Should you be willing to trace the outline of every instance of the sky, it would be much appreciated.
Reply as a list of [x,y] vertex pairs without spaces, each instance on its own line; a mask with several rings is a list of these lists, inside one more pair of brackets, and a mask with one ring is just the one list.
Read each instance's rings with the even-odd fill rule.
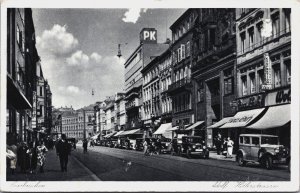
[[[36,45],[41,61],[44,77],[47,79],[52,91],[52,102],[54,107],[71,106],[76,109],[83,107],[98,101],[103,101],[105,97],[113,95],[117,92],[124,92],[124,64],[126,60],[139,44],[139,34],[142,28],[149,27],[157,28],[158,34],[158,42],[165,42],[166,38],[171,38],[171,33],[169,27],[186,9],[32,9],[36,35]],[[117,57],[118,46],[119,42],[121,45],[122,57]],[[94,95],[91,94],[94,89]]]

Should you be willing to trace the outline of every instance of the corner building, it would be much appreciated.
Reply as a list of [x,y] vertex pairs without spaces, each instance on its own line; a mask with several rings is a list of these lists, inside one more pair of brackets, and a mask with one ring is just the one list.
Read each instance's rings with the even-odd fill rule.
[[237,133],[243,132],[252,133],[261,133],[279,135],[280,143],[290,148],[291,124],[290,126],[291,116],[291,48],[291,26],[290,19],[291,9],[267,8],[260,8],[258,9],[236,9],[237,69],[237,103],[238,113],[224,125],[221,128],[227,129]]

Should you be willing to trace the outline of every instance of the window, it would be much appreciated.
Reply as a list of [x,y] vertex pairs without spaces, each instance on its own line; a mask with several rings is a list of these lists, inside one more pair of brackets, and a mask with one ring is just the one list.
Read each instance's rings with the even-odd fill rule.
[[274,76],[274,86],[276,87],[280,87],[281,85],[281,79],[280,70],[280,66],[281,65],[277,64],[273,66]]
[[240,137],[240,143],[243,144],[244,140],[243,142],[243,137]]
[[183,44],[181,44],[181,59],[184,59],[185,57],[185,45]]
[[276,13],[271,16],[272,20],[272,32],[273,38],[279,36],[280,25],[279,24],[280,20],[279,22],[279,14],[278,12]]
[[252,137],[252,145],[257,145],[255,146],[259,145],[259,137]]
[[216,40],[215,35],[215,29],[209,29],[209,37],[210,35],[209,41],[212,46],[215,45],[215,38]]
[[252,27],[248,29],[249,39],[249,48],[252,49],[254,45],[254,27]]
[[173,55],[173,60],[176,65],[177,62],[177,54],[174,50]]
[[262,70],[264,69],[260,70],[256,73],[258,73],[258,85],[260,92],[261,90],[261,86],[264,82],[264,70]]
[[291,60],[287,60],[284,62],[286,66],[286,78],[287,84],[291,84]]
[[187,57],[190,56],[190,44],[189,40],[186,44],[186,55]]
[[178,48],[177,51],[177,62],[180,62],[182,58],[181,57],[181,48]]
[[245,75],[241,77],[242,85],[242,95],[244,95],[242,96],[247,95],[247,78]]
[[291,30],[290,16],[291,10],[290,8],[286,8],[282,10],[284,10],[285,22],[284,20],[285,29],[284,29],[286,33],[290,32]]
[[225,95],[230,94],[234,93],[233,92],[233,68],[229,68],[231,69],[224,70],[224,93]]
[[244,144],[250,144],[250,137],[244,137]]
[[255,73],[254,72],[249,74],[250,80],[250,94],[252,94],[256,92],[255,77]]
[[245,41],[246,35],[245,37],[245,32],[241,32],[243,33],[240,33],[241,45],[241,53],[244,53],[245,51]]
[[40,86],[40,96],[43,96],[43,88],[44,87]]
[[257,44],[260,45],[261,44],[263,39],[262,36],[262,30],[263,22],[259,22],[256,26],[257,30],[257,37],[256,35],[257,39]]

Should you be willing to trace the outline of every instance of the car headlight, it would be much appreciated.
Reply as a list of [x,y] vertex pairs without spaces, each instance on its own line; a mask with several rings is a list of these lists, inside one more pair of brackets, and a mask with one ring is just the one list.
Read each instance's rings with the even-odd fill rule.
[[203,146],[203,149],[206,149],[206,146]]
[[276,148],[274,149],[275,153],[279,153],[279,148]]
[[196,148],[196,145],[191,146],[194,148]]

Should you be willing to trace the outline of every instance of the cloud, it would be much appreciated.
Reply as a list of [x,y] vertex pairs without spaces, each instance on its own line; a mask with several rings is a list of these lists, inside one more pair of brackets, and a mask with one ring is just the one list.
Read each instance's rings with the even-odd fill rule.
[[70,56],[70,57],[66,59],[67,64],[71,66],[86,65],[89,63],[89,56],[85,54],[80,50],[77,51]]
[[50,52],[55,55],[62,55],[71,53],[78,45],[78,40],[71,33],[67,32],[67,25],[61,26],[57,24],[56,24],[51,28],[53,29],[43,31],[43,32],[40,38],[38,35],[36,39],[37,43],[37,47],[40,49],[46,50],[46,51]]
[[68,86],[66,90],[71,93],[75,93],[75,94],[79,93],[80,89],[78,87],[70,85],[71,86]]
[[122,19],[124,22],[129,23],[136,23],[140,16],[141,11],[142,12],[146,13],[145,12],[148,10],[144,8],[145,9],[137,8],[130,8],[126,11],[128,12],[125,12],[124,17]]
[[102,56],[95,52],[93,52],[90,57],[90,58],[96,62],[96,63],[100,63],[101,62]]

